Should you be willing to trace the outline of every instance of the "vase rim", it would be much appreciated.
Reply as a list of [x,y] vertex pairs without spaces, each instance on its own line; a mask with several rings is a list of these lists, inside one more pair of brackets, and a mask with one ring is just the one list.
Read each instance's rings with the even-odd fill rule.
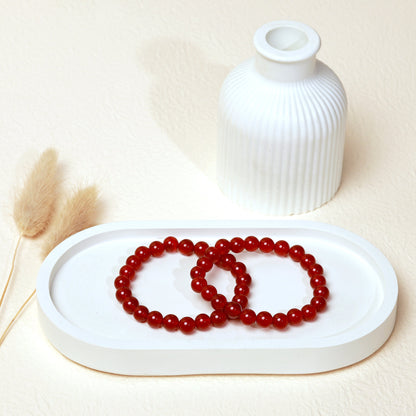
[[256,32],[254,36],[254,45],[258,53],[267,58],[273,61],[287,63],[303,61],[314,57],[320,48],[321,41],[317,32],[309,26],[300,22],[289,20],[280,20],[267,23],[260,27]]

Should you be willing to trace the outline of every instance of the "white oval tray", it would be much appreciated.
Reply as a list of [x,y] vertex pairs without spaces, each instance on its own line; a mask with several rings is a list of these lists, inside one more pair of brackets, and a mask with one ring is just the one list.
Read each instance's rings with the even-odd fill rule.
[[[328,371],[355,363],[369,356],[387,340],[394,327],[398,292],[396,276],[389,262],[376,248],[361,238],[343,229],[322,223],[287,220],[283,221],[133,222],[105,224],[88,229],[67,239],[52,251],[41,266],[37,283],[37,294],[40,322],[49,341],[66,357],[85,366],[107,372],[130,375],[162,375],[240,373],[275,374],[302,374]],[[229,322],[226,327],[185,335],[179,332],[172,333],[136,322],[115,299],[113,282],[125,260],[140,245],[163,239],[169,235],[214,243],[218,238],[251,235],[287,240],[291,245],[300,244],[323,265],[330,293],[327,310],[314,321],[291,327],[284,331],[247,327],[236,321]],[[190,289],[189,269],[196,263],[196,256],[187,257],[177,254],[166,254],[161,258],[151,260],[143,267],[133,285],[134,293],[141,303],[153,309],[182,316],[211,312],[210,305]],[[237,257],[246,263],[253,280],[249,301],[255,311],[285,312],[292,307],[299,307],[309,302],[312,291],[305,271],[291,260],[259,253],[240,253]],[[207,276],[227,297],[231,297],[235,281],[228,272],[215,268]]]

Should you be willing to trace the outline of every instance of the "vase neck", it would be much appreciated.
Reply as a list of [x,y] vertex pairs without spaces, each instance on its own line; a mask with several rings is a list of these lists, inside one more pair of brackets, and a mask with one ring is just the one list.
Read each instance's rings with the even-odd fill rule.
[[320,40],[319,36],[313,29],[308,26],[298,22],[288,21],[279,21],[269,23],[261,27],[256,33],[254,37],[254,44],[257,51],[255,61],[255,66],[257,71],[266,78],[283,82],[292,82],[301,80],[310,76],[314,73],[316,61],[316,55],[320,47]]

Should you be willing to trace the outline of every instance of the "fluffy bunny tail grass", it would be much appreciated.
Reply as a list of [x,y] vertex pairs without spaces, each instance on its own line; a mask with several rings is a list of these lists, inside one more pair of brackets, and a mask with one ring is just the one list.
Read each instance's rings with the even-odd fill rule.
[[51,224],[43,246],[42,254],[45,258],[52,249],[65,239],[74,234],[97,223],[98,199],[98,192],[96,186],[90,186],[85,188],[77,190],[72,197],[68,199],[62,208],[57,214]]
[[57,152],[53,149],[48,149],[43,152],[26,179],[23,187],[16,197],[14,205],[13,217],[20,234],[25,237],[35,237],[44,231],[49,224],[51,219],[57,198],[59,182],[57,172]]

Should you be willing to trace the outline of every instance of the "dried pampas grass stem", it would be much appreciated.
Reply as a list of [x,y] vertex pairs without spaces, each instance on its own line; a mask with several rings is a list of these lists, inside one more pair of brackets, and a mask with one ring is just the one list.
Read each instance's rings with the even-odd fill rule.
[[23,237],[35,238],[45,231],[51,220],[58,195],[59,181],[57,170],[57,152],[51,148],[43,152],[28,175],[22,188],[15,198],[13,213],[13,218],[19,233],[19,237],[13,253],[12,263],[10,271],[0,298],[0,308],[3,303],[5,296],[13,275],[17,252]]
[[[43,248],[43,256],[46,257],[52,249],[65,239],[74,234],[96,224],[97,220],[98,204],[98,192],[96,186],[90,186],[85,188],[77,190],[66,202],[51,223]],[[37,291],[35,289],[21,306],[0,337],[0,345],[2,344],[8,333],[13,325]]]

